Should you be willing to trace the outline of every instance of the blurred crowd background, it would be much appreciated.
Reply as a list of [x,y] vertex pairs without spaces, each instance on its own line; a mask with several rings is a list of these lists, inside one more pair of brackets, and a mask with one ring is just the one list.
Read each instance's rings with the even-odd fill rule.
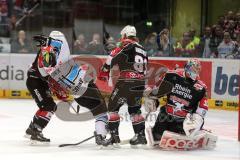
[[148,56],[153,57],[190,57],[213,58],[223,58],[240,59],[240,0],[234,0],[157,0],[67,0],[0,0],[0,53],[7,53],[32,54],[36,53],[36,48],[31,36],[38,34],[48,35],[53,30],[58,30],[62,32],[66,35],[72,54],[78,55],[83,54],[106,55],[116,46],[119,39],[121,29],[126,25],[134,25],[137,30],[137,34],[140,42],[147,50]]

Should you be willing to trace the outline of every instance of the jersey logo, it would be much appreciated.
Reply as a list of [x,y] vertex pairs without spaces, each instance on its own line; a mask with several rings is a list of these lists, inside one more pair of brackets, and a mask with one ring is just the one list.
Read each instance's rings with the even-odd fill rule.
[[184,109],[184,104],[178,102],[173,100],[174,106],[170,105],[167,105],[166,108],[166,112],[171,115],[182,118],[185,118],[188,112]]
[[182,104],[174,100],[173,101],[174,105],[175,103],[174,112],[174,113],[183,109],[184,104]]

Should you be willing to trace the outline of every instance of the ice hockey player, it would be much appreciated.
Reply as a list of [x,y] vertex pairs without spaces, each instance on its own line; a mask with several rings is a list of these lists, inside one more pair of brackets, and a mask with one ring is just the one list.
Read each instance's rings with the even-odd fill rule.
[[[31,123],[26,131],[26,135],[32,140],[39,142],[50,142],[50,139],[43,137],[42,130],[46,127],[57,108],[57,106],[52,97],[52,93],[56,95],[58,99],[66,101],[68,97],[68,91],[63,88],[55,83],[54,79],[49,74],[61,65],[59,64],[64,62],[63,59],[68,60],[67,56],[61,55],[64,54],[70,55],[70,53],[68,45],[64,35],[60,32],[54,30],[50,35],[50,37],[44,36],[35,36],[34,39],[41,43],[38,45],[40,48],[34,61],[31,67],[28,72],[28,76],[26,84],[29,91],[37,104],[39,108],[35,114]],[[95,99],[99,99],[102,103],[101,102],[100,109],[102,114],[100,116],[96,116],[96,142],[99,144],[104,137],[100,133],[105,134],[106,130],[105,128],[107,120],[106,110],[107,111],[106,105],[102,97],[99,93],[94,83],[89,83],[90,90],[94,90],[96,92],[91,92],[90,93],[88,89],[84,94],[90,97],[94,96]],[[96,107],[88,104],[96,104],[96,106],[100,106],[89,98],[87,101],[86,97],[79,97],[75,99],[77,103],[86,107]],[[60,58],[63,61],[59,61]]]
[[[173,88],[171,92],[167,96],[167,101],[165,106],[161,107],[157,119],[153,128],[146,128],[149,135],[148,139],[152,145],[158,145],[165,149],[191,149],[202,148],[206,147],[214,148],[216,141],[216,136],[211,136],[208,144],[204,144],[204,138],[208,138],[205,131],[202,130],[204,122],[204,118],[208,110],[208,105],[207,101],[206,92],[207,87],[200,79],[199,75],[201,70],[201,65],[199,59],[189,59],[185,65],[184,68],[180,68],[175,70],[169,70],[157,83],[158,87],[162,81],[167,81],[173,84]],[[155,111],[154,105],[152,105],[150,110]],[[157,99],[152,101],[158,101]],[[210,141],[212,142],[210,145]]]
[[143,144],[147,143],[145,136],[145,122],[144,118],[141,114],[140,108],[141,106],[141,100],[145,86],[145,79],[146,69],[148,58],[145,50],[138,42],[136,35],[136,30],[134,26],[127,25],[122,29],[121,34],[121,39],[117,48],[112,51],[103,66],[98,78],[104,80],[108,80],[110,71],[113,66],[118,65],[120,73],[120,76],[117,81],[110,97],[108,105],[109,116],[108,125],[111,134],[111,138],[106,140],[104,145],[107,146],[107,145],[116,144],[120,143],[119,132],[120,116],[118,113],[121,106],[125,103],[128,105],[128,111],[131,117],[132,123],[133,128],[135,135],[130,141],[131,145]]

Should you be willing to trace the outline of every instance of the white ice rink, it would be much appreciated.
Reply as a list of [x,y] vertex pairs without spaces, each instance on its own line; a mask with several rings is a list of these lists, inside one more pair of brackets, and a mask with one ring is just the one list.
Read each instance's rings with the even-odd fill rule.
[[[12,100],[0,99],[0,160],[14,159],[15,160],[28,160],[61,159],[76,160],[74,159],[82,160],[86,159],[103,160],[125,160],[129,159],[134,160],[140,160],[144,159],[149,160],[240,160],[240,144],[237,140],[237,125],[238,117],[237,112],[222,111],[210,110],[206,119],[205,128],[210,129],[220,137],[216,149],[212,151],[206,151],[202,150],[194,151],[163,151],[151,148],[139,149],[134,149],[127,145],[122,146],[120,149],[100,149],[96,147],[93,139],[78,146],[59,148],[58,145],[64,143],[75,143],[92,135],[94,128],[94,121],[80,122],[67,122],[59,120],[55,115],[43,133],[47,137],[51,138],[51,144],[47,146],[30,146],[28,140],[23,137],[25,131],[37,108],[33,100]],[[130,122],[124,121],[120,127],[120,135],[121,139],[128,139],[134,136]]]

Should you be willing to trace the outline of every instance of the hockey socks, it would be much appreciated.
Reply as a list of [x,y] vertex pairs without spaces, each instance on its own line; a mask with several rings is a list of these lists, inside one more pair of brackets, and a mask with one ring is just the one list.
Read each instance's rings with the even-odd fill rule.
[[107,132],[107,128],[108,118],[106,113],[102,113],[104,114],[101,114],[95,117],[96,121],[95,122],[95,130],[96,134],[106,136]]
[[43,142],[50,142],[50,139],[44,137],[42,133],[42,131],[47,125],[51,118],[54,112],[44,111],[40,109],[39,109],[36,113],[33,118],[33,120],[30,124],[27,130],[26,131],[26,135],[25,137],[29,138],[34,141]]
[[145,135],[145,120],[143,116],[139,114],[135,114],[137,115],[134,115],[130,118],[132,118],[132,123],[135,134],[133,138],[130,140],[130,144],[133,145],[143,144],[147,144],[147,141]]
[[110,139],[106,139],[103,143],[102,145],[105,146],[111,145],[115,143],[120,143],[119,133],[118,130],[120,122],[120,117],[118,113],[114,112],[110,112],[109,115],[108,124],[108,128],[110,132],[111,136]]
[[34,122],[32,122],[34,126],[38,128],[40,130],[44,129],[47,125],[49,122],[51,118],[54,113],[55,112],[46,111],[39,109],[34,116],[33,121]]
[[141,133],[140,132],[145,130],[145,121],[144,117],[140,114],[136,114],[131,116],[132,124],[134,131],[135,134]]

